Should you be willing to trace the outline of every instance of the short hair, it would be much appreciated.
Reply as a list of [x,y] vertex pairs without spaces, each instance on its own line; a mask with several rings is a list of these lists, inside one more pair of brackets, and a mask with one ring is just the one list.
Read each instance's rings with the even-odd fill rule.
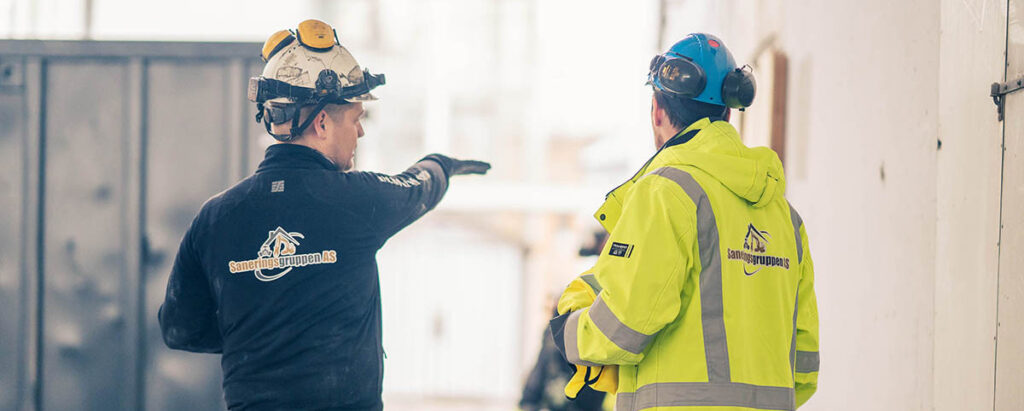
[[675,96],[664,92],[655,90],[654,96],[659,105],[666,113],[671,124],[676,128],[682,130],[697,121],[707,117],[715,119],[723,119],[726,115],[728,108],[724,106],[697,101],[692,99]]

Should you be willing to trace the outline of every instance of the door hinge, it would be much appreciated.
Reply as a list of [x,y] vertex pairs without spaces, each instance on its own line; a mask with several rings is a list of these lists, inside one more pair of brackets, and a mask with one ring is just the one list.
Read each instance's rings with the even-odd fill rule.
[[997,107],[998,115],[998,121],[1004,121],[1005,103],[1006,95],[1019,90],[1024,89],[1024,77],[1015,80],[1004,83],[992,83],[990,91],[990,95]]

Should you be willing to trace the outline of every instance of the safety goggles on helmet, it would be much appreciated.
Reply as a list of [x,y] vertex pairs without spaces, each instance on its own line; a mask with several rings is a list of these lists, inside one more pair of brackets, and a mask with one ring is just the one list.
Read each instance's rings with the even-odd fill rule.
[[707,77],[703,69],[688,58],[657,55],[651,61],[646,85],[654,85],[660,90],[685,98],[692,98],[701,94],[707,85]]

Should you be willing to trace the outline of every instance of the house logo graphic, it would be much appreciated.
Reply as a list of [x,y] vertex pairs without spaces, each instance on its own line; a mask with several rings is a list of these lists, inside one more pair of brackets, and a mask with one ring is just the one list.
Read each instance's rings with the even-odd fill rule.
[[331,264],[337,262],[337,254],[335,250],[324,250],[318,253],[296,254],[297,248],[300,244],[299,239],[305,239],[303,234],[296,232],[289,232],[278,226],[275,230],[269,232],[268,237],[259,248],[256,259],[241,261],[229,261],[229,271],[234,274],[252,271],[258,280],[266,282],[273,281],[284,276],[297,267],[319,264]]
[[748,226],[748,231],[744,241],[744,250],[760,253],[765,253],[770,234],[766,231],[761,231],[757,229],[750,223]]
[[789,258],[774,256],[766,254],[771,237],[769,232],[757,229],[753,224],[748,224],[747,231],[743,244],[743,250],[739,250],[727,249],[728,259],[736,261],[742,261],[744,264],[743,270],[745,275],[751,276],[757,273],[766,267],[780,267],[788,270],[790,265]]

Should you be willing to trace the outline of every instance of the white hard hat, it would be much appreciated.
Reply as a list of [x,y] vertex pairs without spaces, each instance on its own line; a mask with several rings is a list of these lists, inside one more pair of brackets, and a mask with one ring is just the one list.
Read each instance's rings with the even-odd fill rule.
[[339,44],[335,30],[320,20],[306,20],[299,24],[297,31],[280,30],[269,37],[263,47],[262,56],[267,62],[261,76],[250,79],[248,94],[250,100],[258,104],[257,122],[267,115],[265,123],[269,133],[271,123],[280,124],[289,120],[293,122],[291,136],[272,135],[277,139],[286,141],[297,137],[308,125],[309,120],[317,113],[312,113],[303,125],[298,124],[298,113],[302,106],[316,105],[318,112],[325,104],[341,104],[377,100],[369,91],[386,82],[383,74],[374,75],[362,69],[348,50]]

